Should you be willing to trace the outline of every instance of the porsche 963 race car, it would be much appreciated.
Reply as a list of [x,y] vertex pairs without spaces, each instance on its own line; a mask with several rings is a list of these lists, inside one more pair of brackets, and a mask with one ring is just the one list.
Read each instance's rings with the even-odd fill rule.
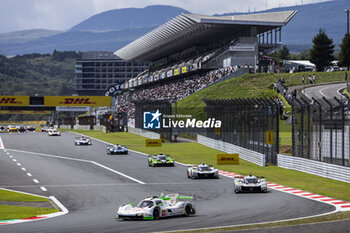
[[92,143],[91,144],[91,139],[88,137],[83,136],[79,137],[75,137],[75,145],[91,145]]
[[127,147],[119,145],[120,144],[115,144],[117,145],[107,145],[107,153],[108,155],[117,154],[128,154],[128,150]]
[[153,167],[156,166],[175,166],[175,162],[174,158],[173,158],[168,155],[164,155],[161,153],[157,155],[149,155],[148,161],[148,165]]
[[197,165],[193,165],[188,167],[187,170],[187,177],[190,178],[214,178],[218,179],[219,177],[218,169],[215,168],[211,165],[204,164],[203,161],[201,164]]
[[250,173],[249,176],[241,177],[236,177],[234,180],[234,190],[236,193],[243,192],[267,192],[268,190],[267,186],[267,182],[265,179],[265,177],[260,177],[252,176]]
[[160,197],[156,196],[151,197],[147,197],[140,202],[137,206],[133,206],[133,204],[126,204],[119,207],[117,214],[117,219],[132,220],[156,220],[160,218],[170,217],[177,216],[189,216],[195,214],[196,212],[194,205],[194,196],[181,196],[178,194],[169,194],[165,196],[161,195]]

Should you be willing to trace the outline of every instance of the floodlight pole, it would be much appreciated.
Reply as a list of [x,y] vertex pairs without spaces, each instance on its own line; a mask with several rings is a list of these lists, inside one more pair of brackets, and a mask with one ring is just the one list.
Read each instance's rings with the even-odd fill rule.
[[349,12],[350,10],[349,9],[345,9],[345,13],[347,14],[347,36],[349,33]]

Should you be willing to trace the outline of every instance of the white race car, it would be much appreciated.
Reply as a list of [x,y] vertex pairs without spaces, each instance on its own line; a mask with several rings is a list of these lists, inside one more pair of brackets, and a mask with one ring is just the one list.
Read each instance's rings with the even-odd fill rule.
[[260,177],[252,176],[250,173],[249,176],[241,177],[236,177],[234,180],[234,190],[236,193],[243,192],[268,192],[267,183],[267,182],[264,177]]
[[188,167],[187,170],[187,177],[190,178],[194,179],[197,178],[214,178],[218,179],[219,177],[218,169],[215,168],[211,165],[204,164],[203,161],[201,164],[197,165],[193,165]]
[[178,194],[169,194],[165,196],[163,195],[159,196],[148,197],[142,200],[137,206],[133,206],[133,204],[128,204],[120,206],[117,213],[117,219],[132,220],[156,220],[160,218],[170,217],[177,216],[189,216],[196,213],[194,206],[194,196],[181,196]]
[[91,145],[92,143],[90,138],[88,137],[82,136],[80,137],[75,137],[75,145],[79,146],[82,145]]
[[60,136],[61,135],[59,131],[56,129],[50,129],[48,132],[48,136]]

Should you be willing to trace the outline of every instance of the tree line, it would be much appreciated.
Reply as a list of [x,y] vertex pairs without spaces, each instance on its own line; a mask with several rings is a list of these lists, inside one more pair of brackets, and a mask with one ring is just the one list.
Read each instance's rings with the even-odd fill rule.
[[334,54],[334,50],[335,46],[332,39],[326,34],[325,30],[319,29],[318,34],[312,39],[313,47],[310,49],[304,50],[297,54],[290,54],[288,47],[286,45],[282,46],[280,50],[276,53],[272,54],[272,56],[278,59],[285,60],[291,59],[294,60],[310,60],[310,62],[315,64],[317,71],[324,71],[328,67],[332,65],[332,61],[339,60],[339,66],[347,67],[349,71],[350,61],[350,35],[346,33],[340,46],[340,54]]

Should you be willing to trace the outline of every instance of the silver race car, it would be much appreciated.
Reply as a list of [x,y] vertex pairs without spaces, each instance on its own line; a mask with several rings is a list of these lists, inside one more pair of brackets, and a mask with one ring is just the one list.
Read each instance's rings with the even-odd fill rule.
[[120,144],[115,144],[117,145],[107,145],[107,153],[108,155],[117,154],[128,154],[128,150],[127,147],[119,145]]
[[243,192],[268,192],[267,183],[267,182],[264,177],[260,177],[252,176],[250,173],[249,176],[241,177],[236,177],[234,180],[234,190],[236,193]]
[[48,132],[48,136],[60,136],[61,135],[59,131],[56,129],[50,129]]
[[120,206],[117,213],[117,219],[132,220],[156,220],[162,218],[177,216],[189,216],[196,213],[194,205],[194,196],[181,196],[178,194],[169,194],[165,196],[163,195],[159,196],[148,197],[142,200],[137,206],[133,206],[133,204],[128,204]]
[[204,164],[203,161],[201,164],[197,165],[193,165],[188,167],[187,170],[187,177],[190,178],[214,178],[218,179],[219,177],[218,169],[215,168],[211,165]]
[[91,139],[88,137],[83,136],[79,137],[75,137],[75,145],[91,145],[92,143],[91,144]]

